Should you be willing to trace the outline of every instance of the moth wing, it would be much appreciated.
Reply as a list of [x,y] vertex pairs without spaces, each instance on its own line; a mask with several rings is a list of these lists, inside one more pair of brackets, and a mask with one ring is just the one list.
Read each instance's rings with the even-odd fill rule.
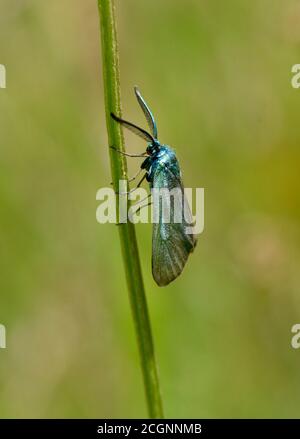
[[166,188],[170,189],[178,188],[181,194],[183,205],[185,210],[185,214],[181,223],[174,222],[174,217],[171,211],[171,220],[168,224],[163,222],[162,202],[160,198],[159,205],[158,222],[153,224],[152,249],[152,272],[154,279],[159,286],[166,286],[180,275],[185,265],[189,255],[196,246],[196,237],[193,233],[189,235],[186,230],[187,227],[192,227],[192,216],[186,197],[185,199],[184,190],[179,174],[176,174],[166,167],[159,167],[154,175],[153,183],[153,187],[160,188]]

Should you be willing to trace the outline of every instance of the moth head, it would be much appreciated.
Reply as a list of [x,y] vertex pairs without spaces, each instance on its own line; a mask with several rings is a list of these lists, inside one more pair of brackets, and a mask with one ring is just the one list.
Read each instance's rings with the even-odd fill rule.
[[147,154],[151,156],[152,155],[156,154],[159,150],[160,148],[160,144],[158,140],[154,139],[153,140],[150,144],[149,142],[146,150]]

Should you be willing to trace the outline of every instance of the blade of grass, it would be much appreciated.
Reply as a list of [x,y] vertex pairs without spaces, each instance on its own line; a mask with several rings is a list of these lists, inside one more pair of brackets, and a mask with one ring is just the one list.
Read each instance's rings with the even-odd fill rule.
[[[120,237],[130,301],[139,350],[149,415],[152,418],[163,418],[163,413],[159,382],[148,310],[143,281],[134,225],[128,222],[119,226]],[[102,57],[106,116],[106,121],[109,145],[124,152],[124,140],[121,126],[110,117],[111,111],[121,117],[121,106],[118,51],[116,31],[114,0],[98,0],[98,6],[100,17],[102,48]],[[125,157],[109,147],[113,184],[117,191],[120,178],[127,180],[127,167]]]

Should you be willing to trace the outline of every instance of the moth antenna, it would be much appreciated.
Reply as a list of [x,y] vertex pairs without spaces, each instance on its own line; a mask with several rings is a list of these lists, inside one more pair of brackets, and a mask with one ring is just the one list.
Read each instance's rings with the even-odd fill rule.
[[152,135],[143,129],[139,127],[132,123],[120,118],[113,113],[111,111],[111,116],[114,120],[122,125],[134,133],[148,142],[155,143],[155,140]]

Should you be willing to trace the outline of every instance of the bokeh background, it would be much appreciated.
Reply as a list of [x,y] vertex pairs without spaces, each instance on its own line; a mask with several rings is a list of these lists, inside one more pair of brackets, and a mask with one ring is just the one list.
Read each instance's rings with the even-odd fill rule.
[[[133,93],[133,86],[138,84],[156,116],[161,141],[170,144],[176,149],[183,171],[185,186],[205,188],[205,230],[182,276],[167,288],[158,288],[151,277],[151,225],[137,225],[141,259],[153,329],[166,415],[172,417],[298,417],[300,402],[300,352],[291,348],[291,326],[300,322],[300,284],[299,123],[300,91],[291,88],[291,66],[300,62],[300,6],[297,0],[228,0],[167,0],[161,1],[117,0],[123,113],[129,119],[145,127],[145,121]],[[0,349],[0,417],[143,417],[147,415],[117,229],[114,225],[99,225],[96,221],[96,190],[111,182],[104,113],[99,24],[96,0],[70,0],[43,2],[36,0],[0,0],[0,62],[7,68],[7,88],[0,90],[0,228],[0,322],[7,328],[7,349]],[[126,137],[128,151],[143,151],[146,144],[129,133]],[[139,159],[131,159],[129,166],[132,174],[138,167]]]

